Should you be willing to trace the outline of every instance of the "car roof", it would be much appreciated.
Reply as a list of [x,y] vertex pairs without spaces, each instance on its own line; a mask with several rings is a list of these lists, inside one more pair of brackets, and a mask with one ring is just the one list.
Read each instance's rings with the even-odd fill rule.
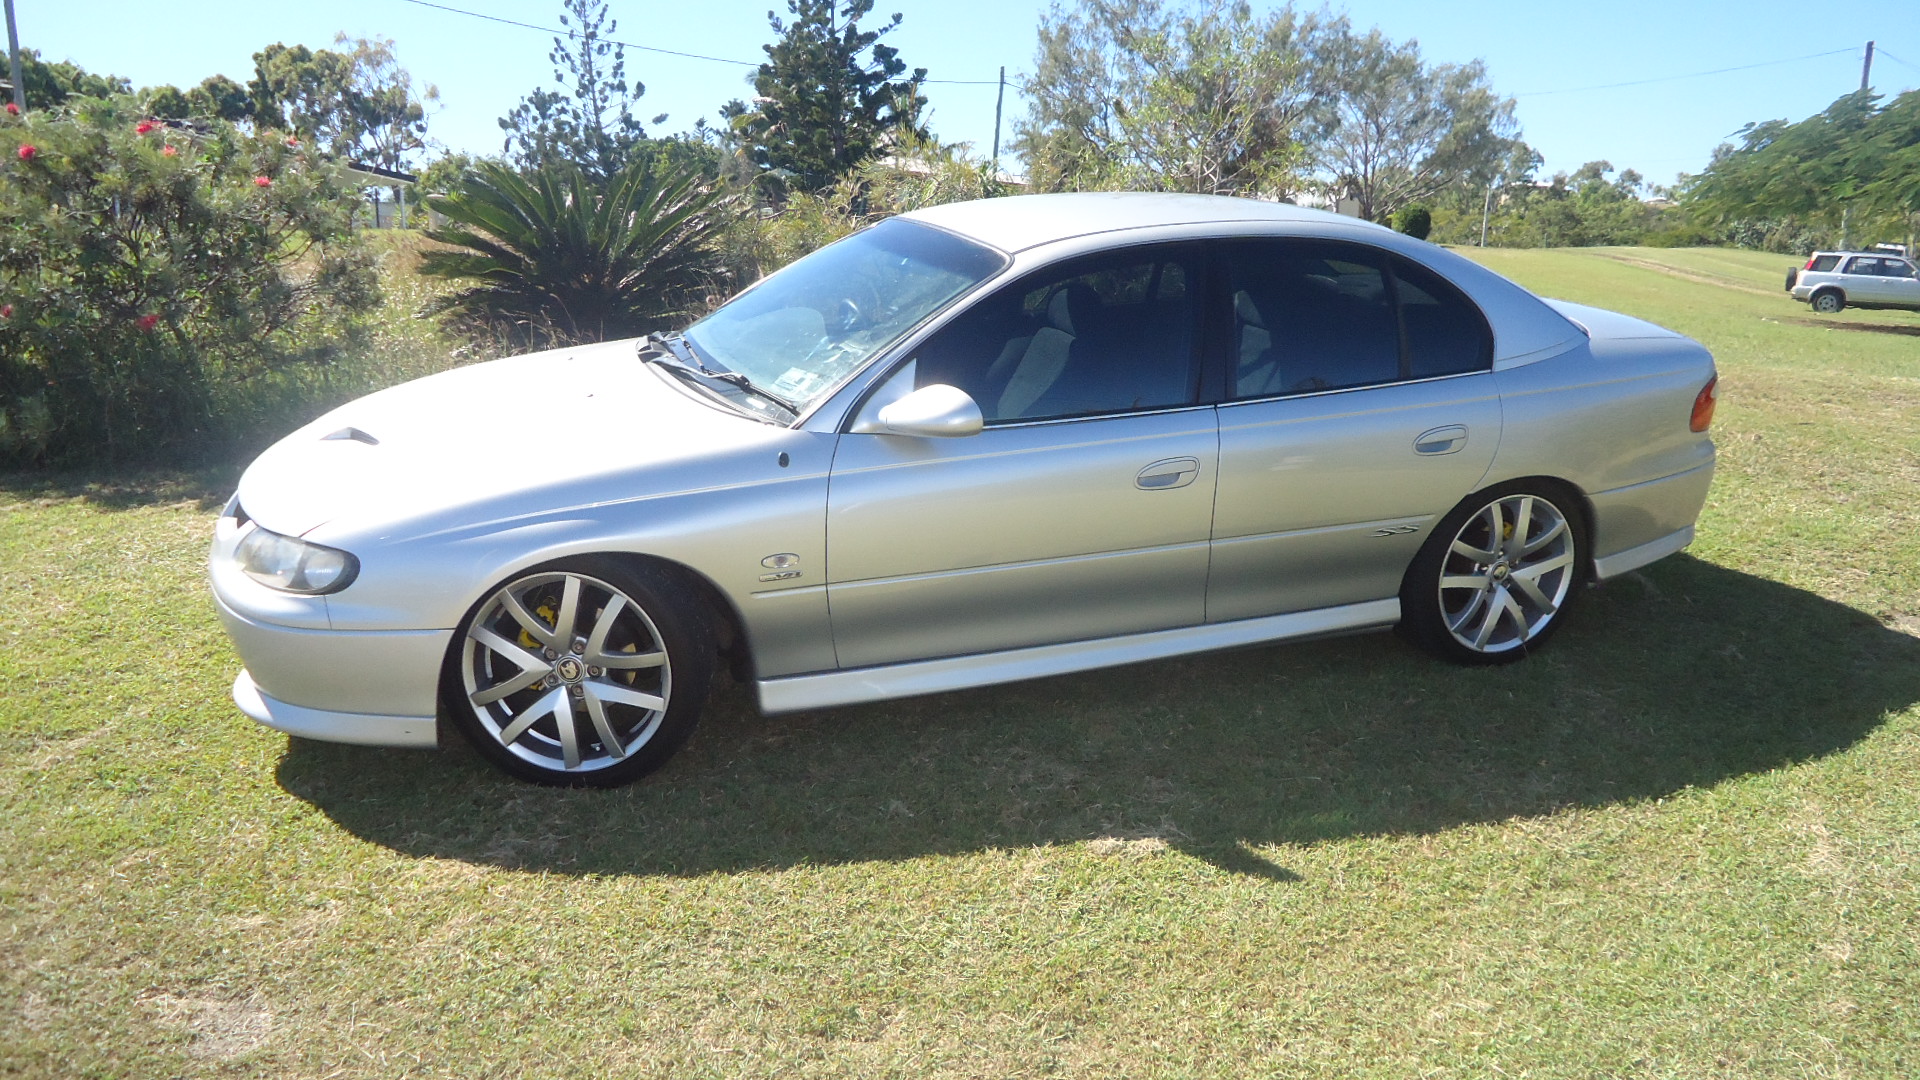
[[1324,222],[1389,230],[1357,219],[1283,203],[1214,195],[1134,192],[1093,192],[1018,196],[932,206],[909,212],[905,217],[967,236],[1009,253],[1080,236],[1106,232],[1212,222]]

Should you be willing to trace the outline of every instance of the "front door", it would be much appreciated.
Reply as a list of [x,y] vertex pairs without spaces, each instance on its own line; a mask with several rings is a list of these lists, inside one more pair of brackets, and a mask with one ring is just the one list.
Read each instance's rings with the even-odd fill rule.
[[955,439],[878,434],[842,434],[834,462],[828,505],[828,597],[838,663],[842,669],[1105,637],[1202,623],[1217,463],[1216,413],[1196,404],[1197,255],[1190,246],[1160,246],[1113,252],[1036,272],[982,299],[922,345],[894,378],[916,386],[955,385],[979,402],[987,423],[979,433]]

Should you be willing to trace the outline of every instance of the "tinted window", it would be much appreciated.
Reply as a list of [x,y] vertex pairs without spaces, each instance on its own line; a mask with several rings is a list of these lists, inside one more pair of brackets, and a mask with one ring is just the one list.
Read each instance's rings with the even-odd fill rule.
[[1881,260],[1877,258],[1865,257],[1859,257],[1852,260],[1846,272],[1858,275],[1869,276],[1878,276],[1881,272]]
[[1815,272],[1830,272],[1834,270],[1839,261],[1839,257],[1835,255],[1822,255],[1814,258],[1809,269]]
[[969,392],[989,421],[1051,418],[1190,404],[1194,399],[1194,306],[1188,283],[1195,280],[1190,248],[1121,251],[1039,272],[997,291],[961,315],[916,351],[916,386],[946,383]]
[[1234,310],[1230,384],[1238,398],[1334,389],[1393,381],[1401,376],[1399,326],[1382,254],[1359,246],[1303,241],[1252,241],[1226,244],[1228,278]]
[[1491,368],[1492,340],[1488,326],[1477,307],[1433,272],[1398,258],[1393,264],[1409,356],[1409,378],[1426,378]]

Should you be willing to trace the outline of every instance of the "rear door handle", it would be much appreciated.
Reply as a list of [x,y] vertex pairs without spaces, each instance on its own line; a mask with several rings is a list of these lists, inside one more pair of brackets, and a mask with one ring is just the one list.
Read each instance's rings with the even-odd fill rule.
[[1136,486],[1144,490],[1163,490],[1187,486],[1196,479],[1199,471],[1199,461],[1192,456],[1159,460],[1144,467],[1136,477]]
[[1417,436],[1413,444],[1414,453],[1425,456],[1436,456],[1454,453],[1463,448],[1468,439],[1468,430],[1465,426],[1453,425],[1431,429]]

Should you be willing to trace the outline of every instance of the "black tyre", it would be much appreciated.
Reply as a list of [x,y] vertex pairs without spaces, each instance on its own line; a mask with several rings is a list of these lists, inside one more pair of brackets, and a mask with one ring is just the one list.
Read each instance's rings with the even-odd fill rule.
[[1789,268],[1786,279],[1785,290],[1791,292],[1797,282],[1801,267],[1794,266]]
[[694,728],[708,696],[716,651],[704,620],[673,577],[654,568],[632,568],[610,559],[579,559],[536,568],[501,585],[480,601],[456,634],[442,689],[458,727],[484,756],[514,776],[544,784],[609,787],[633,782],[658,768],[682,746]]
[[1811,307],[1817,312],[1828,314],[1840,313],[1847,305],[1843,294],[1837,290],[1829,289],[1814,293],[1811,299]]
[[1586,567],[1586,528],[1578,501],[1556,485],[1519,481],[1489,489],[1467,500],[1441,521],[1407,571],[1401,592],[1401,633],[1426,650],[1455,663],[1482,665],[1517,661],[1544,644],[1562,622],[1580,590]]

